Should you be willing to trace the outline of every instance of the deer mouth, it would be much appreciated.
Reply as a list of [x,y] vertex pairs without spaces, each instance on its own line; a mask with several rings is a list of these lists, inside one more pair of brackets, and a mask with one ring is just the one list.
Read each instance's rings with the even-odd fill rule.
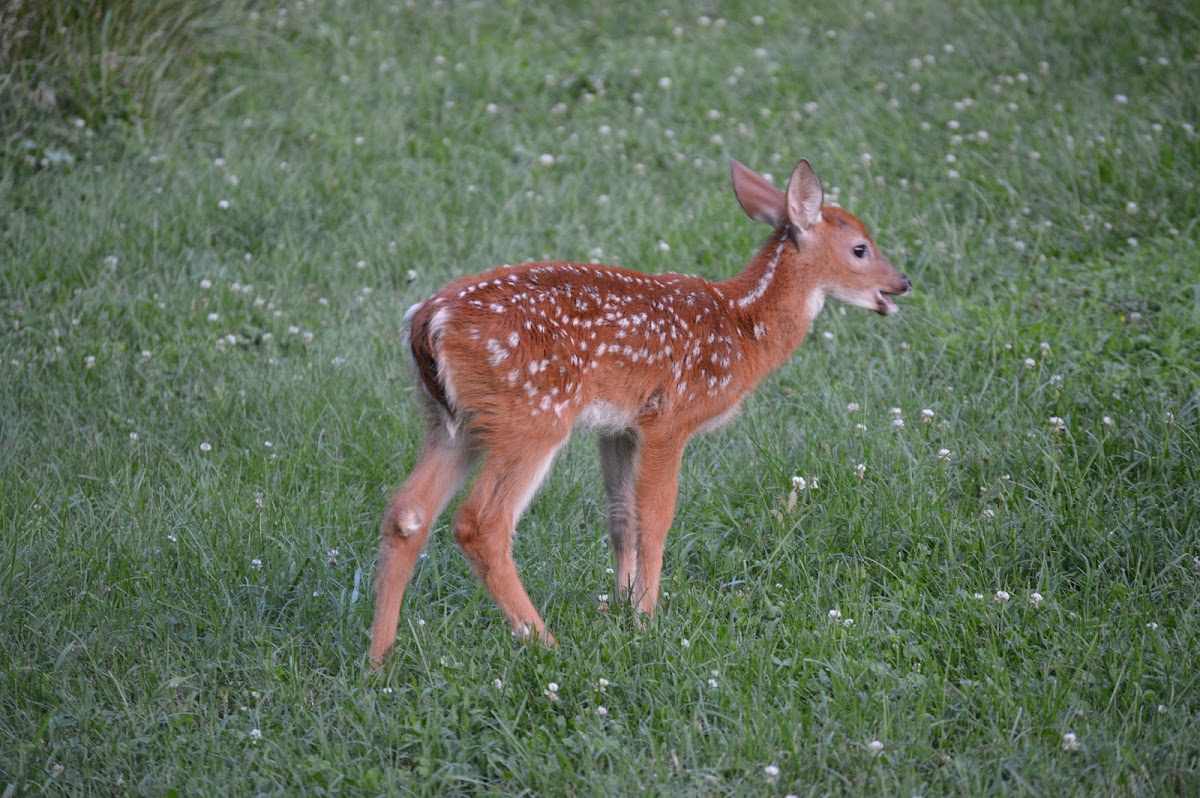
[[876,299],[876,311],[879,315],[886,316],[895,314],[899,311],[899,307],[891,298],[895,295],[882,291],[878,291]]

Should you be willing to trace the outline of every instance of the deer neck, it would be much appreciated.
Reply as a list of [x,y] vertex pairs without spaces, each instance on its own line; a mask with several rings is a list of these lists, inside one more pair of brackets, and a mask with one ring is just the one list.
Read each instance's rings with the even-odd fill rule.
[[786,227],[780,227],[739,275],[721,284],[722,293],[729,299],[730,312],[747,343],[745,363],[749,373],[745,375],[747,384],[755,385],[784,362],[803,340],[813,320],[823,307],[824,294],[802,252],[798,252]]

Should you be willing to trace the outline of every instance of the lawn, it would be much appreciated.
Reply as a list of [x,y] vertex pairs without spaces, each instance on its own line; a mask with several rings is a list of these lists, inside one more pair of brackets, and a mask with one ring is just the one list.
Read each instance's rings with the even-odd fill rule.
[[[138,16],[114,2],[108,25],[53,0],[42,54],[0,64],[0,414],[0,788],[5,796],[46,794],[1007,795],[1197,795],[1200,791],[1200,22],[1192,3],[853,2],[821,5],[289,2],[172,0]],[[748,401],[738,421],[690,445],[666,553],[661,610],[644,629],[615,601],[594,440],[580,433],[563,452],[520,526],[513,551],[530,594],[560,644],[520,645],[454,543],[446,515],[434,532],[405,600],[397,646],[377,673],[366,662],[379,524],[388,496],[416,460],[424,433],[399,324],[406,309],[453,277],[532,259],[576,260],[726,279],[741,269],[769,232],[743,215],[729,187],[728,156],[783,182],[800,156],[813,162],[830,201],[853,212],[915,286],[893,318],[829,303],[798,352]]]

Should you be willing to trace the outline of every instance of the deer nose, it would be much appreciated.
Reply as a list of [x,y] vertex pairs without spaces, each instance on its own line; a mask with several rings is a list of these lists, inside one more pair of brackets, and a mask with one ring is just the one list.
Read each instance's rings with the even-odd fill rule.
[[903,289],[901,293],[903,295],[908,294],[911,290],[912,285],[910,280],[907,276],[902,274],[902,283]]

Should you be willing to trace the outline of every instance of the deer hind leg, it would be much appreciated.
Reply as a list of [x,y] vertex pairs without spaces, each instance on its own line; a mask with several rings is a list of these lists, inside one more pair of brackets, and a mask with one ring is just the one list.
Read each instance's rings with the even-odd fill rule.
[[462,484],[469,472],[473,461],[466,442],[462,438],[452,439],[444,429],[434,428],[430,433],[421,456],[409,477],[391,498],[381,529],[382,541],[377,565],[375,615],[371,630],[371,661],[376,668],[395,640],[401,603],[417,559],[425,544],[432,526],[450,498]]
[[637,529],[638,564],[633,592],[638,612],[652,616],[657,606],[665,540],[675,514],[679,476],[686,436],[677,436],[665,431],[657,435],[644,434],[639,452],[635,494]]
[[616,596],[618,602],[629,602],[637,572],[637,524],[635,499],[638,441],[636,432],[628,431],[614,435],[599,435],[598,442],[602,474],[607,497],[607,520],[610,540],[616,567]]
[[536,637],[552,645],[554,641],[522,585],[511,551],[515,526],[549,469],[555,453],[561,444],[561,440],[550,443],[519,441],[520,450],[493,452],[489,454],[467,499],[459,511],[455,524],[455,538],[478,576],[491,593],[518,637],[525,639]]

